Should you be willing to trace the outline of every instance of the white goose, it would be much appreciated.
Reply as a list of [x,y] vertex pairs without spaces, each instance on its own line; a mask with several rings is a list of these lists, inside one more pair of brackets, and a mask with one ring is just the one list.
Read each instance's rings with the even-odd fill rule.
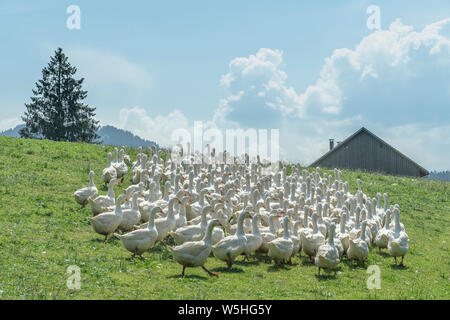
[[133,231],[124,235],[116,234],[114,235],[119,238],[126,249],[132,253],[132,259],[137,255],[142,256],[147,250],[153,247],[157,239],[158,233],[154,226],[154,222],[156,213],[161,212],[161,208],[155,206],[150,213],[149,218],[149,222],[147,228],[139,229]]
[[268,247],[268,243],[273,240],[277,238],[277,229],[276,231],[274,220],[278,221],[278,219],[280,216],[277,209],[272,209],[270,214],[269,217],[269,229],[264,228],[261,232],[261,237],[263,241],[258,251],[259,252],[263,253],[267,253],[269,248]]
[[276,264],[285,263],[291,258],[294,247],[294,243],[290,237],[288,225],[289,225],[289,219],[286,215],[283,219],[283,226],[284,230],[283,237],[275,239],[268,243],[268,256],[275,261]]
[[[389,247],[388,246],[389,240],[392,236],[392,231],[390,228],[390,224],[388,223],[384,225],[384,227],[379,230],[375,238],[375,243],[378,248],[379,248],[379,252],[381,253],[381,249]],[[389,221],[391,214],[390,210],[388,209],[386,213],[386,217],[387,221]]]
[[224,238],[211,248],[215,257],[223,261],[226,261],[228,269],[231,269],[234,259],[238,256],[243,253],[245,249],[246,237],[243,226],[244,219],[250,217],[250,213],[248,211],[244,211],[239,214],[238,220],[238,225],[237,230],[235,235],[228,236]]
[[139,195],[138,192],[134,192],[132,196],[132,204],[131,208],[123,210],[122,213],[123,217],[118,229],[124,232],[132,230],[133,227],[140,222],[141,218],[141,215],[138,208],[137,199]]
[[393,256],[395,260],[395,263],[397,263],[397,257],[402,257],[401,261],[399,265],[403,267],[403,260],[408,251],[409,245],[409,238],[405,231],[402,230],[400,225],[399,218],[399,209],[395,207],[394,212],[394,230],[389,240],[388,245],[388,250],[391,256]]
[[174,239],[176,244],[179,245],[183,244],[185,242],[194,241],[198,241],[204,236],[204,232],[206,229],[207,223],[207,214],[212,211],[212,206],[205,206],[202,211],[201,217],[202,219],[200,224],[181,227],[170,233],[170,234]]
[[114,185],[118,183],[118,181],[116,178],[109,180],[108,191],[107,195],[103,195],[99,196],[94,199],[93,200],[90,196],[88,199],[89,204],[90,203],[92,213],[95,216],[101,213],[109,211],[111,207],[115,205]]
[[324,242],[325,238],[320,232],[317,225],[317,220],[318,218],[315,212],[312,216],[313,229],[312,232],[305,232],[301,233],[301,240],[303,252],[310,257],[312,263],[315,256],[320,245]]
[[183,268],[181,276],[184,277],[186,267],[196,267],[200,266],[211,276],[218,276],[218,274],[214,273],[207,269],[204,265],[211,252],[212,246],[212,232],[215,226],[219,226],[219,221],[213,218],[208,224],[205,235],[201,241],[186,242],[181,245],[171,248],[173,247],[166,246],[172,253],[175,261],[183,266]]
[[258,213],[259,214],[255,214],[252,220],[252,233],[250,234],[246,234],[247,241],[246,241],[245,245],[244,254],[246,259],[249,260],[249,255],[251,255],[255,253],[261,246],[263,241],[260,232],[258,225],[259,222],[262,216]]
[[347,212],[345,211],[343,211],[341,215],[340,225],[340,229],[336,236],[336,238],[340,240],[342,244],[343,249],[343,253],[346,253],[349,247],[349,241],[350,237],[346,230]]
[[117,173],[116,169],[112,166],[111,157],[112,159],[112,155],[109,151],[108,154],[108,162],[106,168],[103,169],[102,174],[102,180],[105,184],[109,183],[111,179],[117,178]]
[[108,235],[112,234],[117,228],[120,224],[122,220],[122,214],[121,203],[126,195],[119,195],[116,202],[116,207],[114,211],[110,212],[105,212],[98,215],[94,217],[88,217],[92,224],[92,226],[95,232],[105,236],[105,242],[106,242]]
[[80,190],[75,191],[73,195],[76,202],[85,207],[88,202],[89,197],[93,198],[93,197],[97,196],[98,192],[98,191],[94,183],[93,177],[95,172],[91,170],[89,173],[89,186],[84,188],[78,189]]
[[340,263],[340,257],[339,252],[335,245],[335,225],[331,224],[329,228],[329,234],[328,241],[318,247],[317,254],[315,257],[315,265],[318,266],[318,273],[320,277],[320,270],[325,269],[334,270],[336,275],[335,267]]
[[354,239],[350,238],[349,243],[349,247],[347,253],[348,259],[351,260],[357,260],[363,262],[367,259],[369,251],[368,244],[366,238],[366,232],[367,221],[363,221],[361,227],[361,229],[360,238]]

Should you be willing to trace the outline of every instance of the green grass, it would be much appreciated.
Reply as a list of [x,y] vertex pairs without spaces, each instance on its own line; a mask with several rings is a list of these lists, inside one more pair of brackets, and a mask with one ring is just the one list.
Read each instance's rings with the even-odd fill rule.
[[[355,191],[357,178],[361,178],[363,191],[372,196],[378,192],[388,192],[391,203],[400,203],[401,219],[410,238],[410,250],[405,259],[406,268],[396,267],[387,253],[379,254],[376,248],[372,248],[366,265],[351,265],[345,260],[340,263],[340,271],[335,278],[331,273],[324,277],[317,278],[317,268],[307,262],[305,258],[294,258],[294,265],[279,269],[266,262],[235,263],[231,273],[226,271],[224,263],[212,257],[207,260],[207,267],[221,274],[219,278],[210,278],[200,269],[187,269],[187,277],[180,279],[181,266],[173,261],[170,253],[159,245],[144,255],[146,260],[128,261],[129,253],[123,249],[119,240],[112,238],[106,245],[102,241],[103,237],[93,232],[87,217],[91,215],[89,208],[81,209],[71,196],[75,190],[88,184],[88,171],[96,171],[95,182],[101,194],[105,194],[101,181],[101,172],[106,163],[106,155],[113,147],[0,137],[0,293],[2,299],[449,299],[449,242],[450,183],[345,171],[342,178],[350,182],[351,193]],[[66,285],[67,267],[74,264],[81,268],[81,290],[69,290]],[[381,290],[367,290],[367,265],[378,265],[381,270]],[[115,187],[116,195],[121,191],[121,187]],[[133,160],[137,151],[130,151]],[[124,187],[130,184],[128,177]]]

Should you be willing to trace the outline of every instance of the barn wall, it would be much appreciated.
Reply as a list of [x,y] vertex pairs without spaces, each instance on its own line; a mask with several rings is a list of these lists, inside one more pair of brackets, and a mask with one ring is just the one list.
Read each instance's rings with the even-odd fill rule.
[[420,176],[420,172],[419,168],[397,151],[391,147],[381,142],[365,132],[362,132],[349,141],[348,141],[337,150],[320,161],[319,166],[331,168],[352,169],[358,169],[373,172],[381,172],[393,175],[416,176]]

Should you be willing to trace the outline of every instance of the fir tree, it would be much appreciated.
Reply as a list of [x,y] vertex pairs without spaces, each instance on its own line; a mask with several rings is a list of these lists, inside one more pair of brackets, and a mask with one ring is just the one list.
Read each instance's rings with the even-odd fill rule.
[[48,64],[42,71],[42,79],[36,82],[36,89],[32,90],[34,96],[31,97],[31,103],[25,104],[26,110],[22,119],[25,123],[25,127],[19,131],[21,137],[34,138],[41,138],[59,141],[68,141],[98,143],[99,136],[97,134],[99,127],[98,122],[95,118],[95,108],[88,105],[82,102],[87,96],[87,91],[82,90],[82,85],[84,78],[78,80],[73,77],[77,71],[76,67],[71,66],[61,48],[58,48]]

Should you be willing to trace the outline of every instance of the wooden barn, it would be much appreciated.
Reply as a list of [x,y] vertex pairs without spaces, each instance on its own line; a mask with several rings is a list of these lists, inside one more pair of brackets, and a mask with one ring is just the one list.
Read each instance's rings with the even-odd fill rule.
[[330,138],[330,150],[317,160],[310,165],[310,167],[320,167],[346,169],[357,169],[370,172],[380,172],[392,175],[412,176],[419,177],[429,175],[428,171],[400,152],[378,137],[363,127],[346,139],[334,146],[334,140]]

